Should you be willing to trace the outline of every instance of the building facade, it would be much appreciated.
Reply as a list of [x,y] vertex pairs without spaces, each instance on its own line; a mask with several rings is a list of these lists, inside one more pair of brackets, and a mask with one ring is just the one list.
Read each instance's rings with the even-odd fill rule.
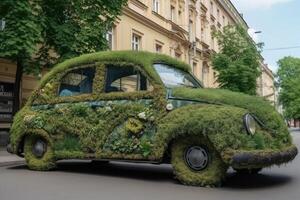
[[[214,88],[218,87],[217,79],[217,73],[212,68],[210,61],[210,57],[214,52],[218,52],[219,48],[216,40],[212,35],[213,30],[222,30],[224,26],[231,24],[240,24],[248,29],[247,24],[233,5],[229,0],[128,0],[128,6],[123,9],[123,14],[118,18],[110,31],[108,31],[106,36],[111,50],[141,50],[166,54],[190,64],[190,65],[195,76],[202,81],[205,87]],[[3,130],[9,129],[12,118],[11,112],[13,95],[12,91],[16,69],[16,64],[6,60],[0,59],[0,138]],[[259,85],[258,94],[265,96],[269,99],[273,99],[274,92],[270,91],[273,83],[272,71],[265,69],[262,64],[262,75],[258,81]],[[32,76],[24,76],[22,81],[21,98],[25,100],[30,94],[37,84],[38,80]]]

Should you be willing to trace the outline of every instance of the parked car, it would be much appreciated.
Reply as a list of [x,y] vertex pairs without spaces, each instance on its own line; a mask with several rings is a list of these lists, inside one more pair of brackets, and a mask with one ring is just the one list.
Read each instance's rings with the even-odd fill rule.
[[68,60],[54,67],[43,79],[39,87],[32,95],[25,106],[15,117],[10,133],[10,143],[8,147],[9,152],[25,157],[29,169],[36,170],[50,170],[56,166],[56,161],[62,159],[79,159],[155,163],[168,163],[172,164],[175,176],[182,184],[205,186],[218,186],[224,178],[228,168],[232,167],[238,172],[256,173],[263,168],[286,163],[294,159],[297,154],[297,149],[292,143],[292,139],[282,117],[278,114],[270,103],[261,98],[219,89],[204,89],[201,83],[191,74],[189,65],[164,55],[145,52],[118,51],[94,53]]

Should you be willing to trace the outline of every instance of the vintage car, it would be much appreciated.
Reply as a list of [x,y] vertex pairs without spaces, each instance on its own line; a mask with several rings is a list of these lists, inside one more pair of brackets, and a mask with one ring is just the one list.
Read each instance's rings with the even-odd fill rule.
[[201,83],[191,74],[189,65],[167,56],[145,52],[117,51],[95,53],[68,60],[54,67],[42,80],[39,87],[35,90],[25,106],[15,117],[10,133],[10,143],[7,148],[9,152],[25,157],[29,169],[36,170],[50,170],[56,166],[56,161],[63,159],[80,159],[160,164],[161,163],[171,163],[176,177],[182,184],[204,186],[219,186],[230,166],[238,172],[256,173],[263,168],[286,163],[294,159],[297,154],[297,149],[292,143],[292,139],[281,115],[276,112],[273,106],[262,98],[218,89],[204,89]]

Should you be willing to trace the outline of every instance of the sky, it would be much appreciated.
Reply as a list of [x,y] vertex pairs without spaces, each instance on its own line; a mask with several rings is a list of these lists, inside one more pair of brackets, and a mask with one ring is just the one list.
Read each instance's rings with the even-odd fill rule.
[[[257,42],[262,42],[265,44],[263,53],[262,54],[265,59],[265,63],[267,63],[274,73],[278,68],[277,61],[285,56],[289,56],[300,57],[300,0],[232,0],[232,2],[243,15],[250,28],[249,33],[253,38]],[[279,50],[271,50],[273,49],[282,48],[286,47],[298,47],[298,48]],[[254,34],[255,31],[263,31],[259,34]]]

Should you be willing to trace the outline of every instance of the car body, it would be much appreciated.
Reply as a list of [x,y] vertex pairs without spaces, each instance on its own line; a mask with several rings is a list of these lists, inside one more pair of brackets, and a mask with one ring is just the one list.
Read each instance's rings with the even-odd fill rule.
[[269,103],[261,98],[219,89],[204,89],[201,84],[190,72],[190,67],[186,64],[164,55],[145,52],[116,51],[89,54],[68,60],[54,67],[43,79],[24,107],[15,117],[10,133],[10,143],[8,147],[9,152],[25,157],[28,167],[35,170],[48,170],[55,167],[55,161],[62,159],[89,159],[155,163],[169,163],[173,165],[175,175],[183,184],[204,186],[211,185],[219,185],[224,178],[227,170],[230,166],[239,171],[257,172],[262,168],[286,163],[294,159],[297,154],[297,149],[292,143],[292,139],[282,118]]

